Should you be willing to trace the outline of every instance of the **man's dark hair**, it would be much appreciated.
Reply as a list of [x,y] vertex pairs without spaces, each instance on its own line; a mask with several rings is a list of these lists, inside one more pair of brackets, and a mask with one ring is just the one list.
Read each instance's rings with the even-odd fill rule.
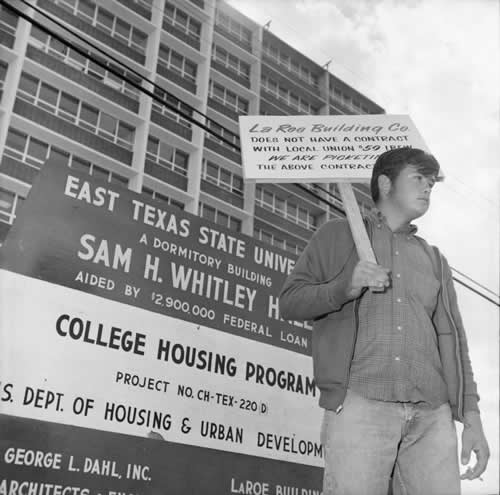
[[416,167],[418,172],[427,177],[434,176],[437,182],[439,180],[438,175],[440,167],[438,162],[434,156],[420,149],[406,147],[404,148],[398,148],[387,151],[379,155],[374,165],[370,184],[372,198],[375,203],[379,201],[380,193],[378,183],[378,179],[380,175],[385,175],[394,183],[402,169],[408,165],[412,165]]

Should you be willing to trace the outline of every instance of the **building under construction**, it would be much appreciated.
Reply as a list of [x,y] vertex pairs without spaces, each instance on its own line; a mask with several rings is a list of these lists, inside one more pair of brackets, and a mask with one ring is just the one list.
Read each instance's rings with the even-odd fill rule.
[[[292,184],[253,184],[243,183],[238,131],[238,115],[301,115],[380,114],[383,109],[334,75],[327,65],[322,67],[226,3],[203,0],[39,0],[33,3],[22,0],[9,0],[0,4],[0,243],[5,237],[43,162],[52,158],[65,161],[69,166],[126,187],[294,253],[300,252],[318,226],[333,216],[342,215],[342,206],[334,184],[299,188]],[[355,194],[362,207],[371,203],[366,185],[354,185]]]

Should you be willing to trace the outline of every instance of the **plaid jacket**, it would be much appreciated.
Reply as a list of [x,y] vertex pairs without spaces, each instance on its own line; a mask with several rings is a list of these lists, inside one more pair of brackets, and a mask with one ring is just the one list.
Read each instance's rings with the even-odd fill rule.
[[[345,294],[355,266],[359,261],[348,222],[344,219],[327,222],[317,231],[298,260],[292,272],[286,280],[280,294],[280,315],[287,320],[313,320],[312,354],[315,382],[320,391],[319,403],[321,407],[337,411],[342,405],[347,389],[350,364],[353,356],[358,322],[357,310],[359,299],[349,300]],[[463,422],[465,412],[478,409],[479,398],[471,367],[466,336],[458,307],[450,269],[446,260],[436,248],[431,248],[422,238],[418,238],[433,261],[437,278],[442,282],[436,309],[433,317],[444,376],[447,384],[448,396],[454,419]],[[373,227],[372,220],[368,218],[364,220],[370,237]]]

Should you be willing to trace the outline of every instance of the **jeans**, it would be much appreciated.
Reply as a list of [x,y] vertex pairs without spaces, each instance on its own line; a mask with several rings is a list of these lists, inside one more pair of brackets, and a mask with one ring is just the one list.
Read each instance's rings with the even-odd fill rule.
[[386,402],[366,399],[348,389],[342,410],[338,412],[325,410],[321,434],[321,441],[324,447],[325,465],[323,495],[388,495],[391,481],[394,495],[460,495],[460,483],[456,430],[449,405],[445,404],[436,409],[409,403]]

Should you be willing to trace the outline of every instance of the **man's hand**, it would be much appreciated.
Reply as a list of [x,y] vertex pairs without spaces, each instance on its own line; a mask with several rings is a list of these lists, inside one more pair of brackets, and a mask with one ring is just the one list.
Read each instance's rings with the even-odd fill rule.
[[485,470],[489,459],[490,453],[487,441],[485,437],[479,413],[471,411],[465,414],[464,428],[462,434],[462,441],[461,462],[463,466],[469,463],[471,455],[471,451],[474,451],[477,461],[475,465],[471,470],[470,466],[461,476],[462,480],[468,479],[471,480],[478,478]]
[[347,296],[352,299],[359,297],[364,288],[367,287],[372,291],[383,291],[385,288],[390,286],[390,270],[370,261],[359,261],[354,269],[351,282],[347,289]]

